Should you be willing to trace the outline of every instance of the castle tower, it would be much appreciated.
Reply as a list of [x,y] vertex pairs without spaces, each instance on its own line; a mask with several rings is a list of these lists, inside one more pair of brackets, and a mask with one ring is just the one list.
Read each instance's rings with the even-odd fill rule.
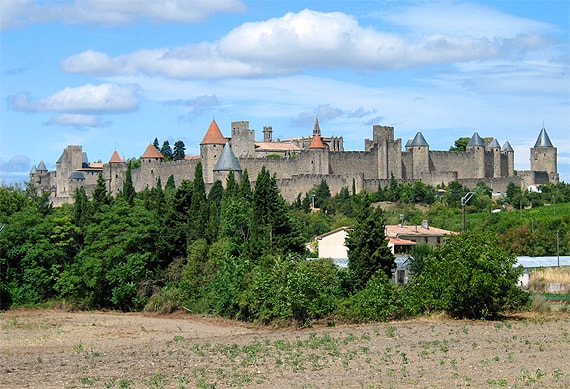
[[218,160],[213,170],[214,180],[220,180],[225,187],[225,185],[230,171],[233,171],[235,176],[236,181],[241,181],[242,175],[242,170],[241,166],[239,162],[235,156],[229,143],[226,143]]
[[514,176],[514,151],[511,145],[507,140],[503,145],[502,150],[502,154],[506,159],[506,164],[503,165],[505,170],[503,173],[503,176],[510,176],[508,177]]
[[319,124],[318,117],[316,117],[314,126],[313,131],[313,136],[318,135],[319,137],[321,136],[321,132]]
[[488,147],[492,153],[493,168],[493,172],[492,177],[502,177],[501,160],[502,160],[501,147],[496,138],[495,137],[491,143],[490,143]]
[[69,198],[73,193],[73,189],[70,184],[70,178],[73,172],[83,168],[83,162],[84,158],[82,150],[82,146],[70,145],[65,148],[62,154],[56,163],[56,197]]
[[264,142],[268,142],[266,143],[272,142],[272,126],[264,126],[263,129],[264,138]]
[[429,162],[429,146],[422,133],[418,132],[412,141],[407,149],[411,151],[412,155],[412,175],[413,179],[422,179],[423,176],[430,173]]
[[373,125],[373,140],[365,139],[365,150],[377,153],[376,154],[377,172],[377,178],[384,179],[390,179],[392,174],[396,179],[402,179],[402,160],[401,139],[394,140],[394,127],[378,125]]
[[557,177],[557,148],[553,146],[551,141],[544,127],[543,127],[533,148],[530,149],[530,157],[531,171],[538,172],[545,172],[549,174],[549,176],[553,176]]
[[485,178],[485,144],[483,139],[479,136],[478,132],[475,132],[466,146],[466,151],[472,153],[473,157],[473,161],[472,166],[466,168],[471,173],[466,176],[473,178]]
[[249,121],[237,121],[231,123],[232,132],[231,139],[231,144],[232,150],[234,154],[240,157],[255,157],[255,131],[249,129]]
[[313,131],[313,137],[311,142],[308,148],[311,161],[310,164],[311,169],[311,173],[316,174],[329,174],[329,167],[328,150],[322,139],[319,125],[318,118],[315,121],[315,125]]
[[[108,193],[114,195],[118,193],[122,189],[122,185],[125,179],[127,167],[127,162],[122,159],[119,155],[117,151],[115,150],[110,158],[109,163],[104,165],[103,170],[102,176],[107,182],[107,187]],[[149,158],[149,156],[145,151],[144,157],[145,155],[145,160]],[[154,149],[164,158],[160,152],[153,146]]]
[[200,152],[202,164],[204,181],[206,184],[210,184],[214,182],[214,172],[213,170],[221,154],[226,143],[227,143],[220,130],[215,120],[213,119],[203,139],[200,144]]

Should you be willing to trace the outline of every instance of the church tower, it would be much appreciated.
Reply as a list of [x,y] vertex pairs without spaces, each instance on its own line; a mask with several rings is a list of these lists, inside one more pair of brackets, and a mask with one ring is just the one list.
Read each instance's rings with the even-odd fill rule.
[[311,160],[310,165],[311,169],[311,173],[316,174],[329,174],[329,158],[327,146],[324,143],[321,136],[321,132],[318,120],[318,116],[315,120],[315,124],[313,130],[313,135],[312,140],[309,146],[309,151]]

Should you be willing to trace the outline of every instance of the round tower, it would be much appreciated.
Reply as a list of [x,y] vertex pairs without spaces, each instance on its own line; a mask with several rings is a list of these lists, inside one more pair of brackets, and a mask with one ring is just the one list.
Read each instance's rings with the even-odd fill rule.
[[422,179],[423,175],[429,174],[430,171],[429,166],[429,146],[422,133],[418,132],[407,148],[412,154],[412,177],[415,179]]
[[531,171],[538,172],[545,172],[549,174],[549,176],[557,176],[557,148],[553,146],[551,141],[544,127],[543,127],[533,148],[530,149],[531,159],[530,157]]
[[308,148],[311,156],[311,173],[316,174],[329,174],[329,167],[328,150],[322,139],[321,134],[318,118],[316,118],[314,127],[312,140]]
[[466,167],[468,170],[468,174],[464,175],[472,178],[485,178],[485,144],[483,139],[479,136],[478,132],[475,132],[466,146],[466,152],[472,153],[473,158],[473,162],[471,167]]
[[203,170],[204,183],[211,184],[214,182],[214,168],[218,160],[222,153],[224,147],[227,142],[223,136],[215,120],[213,119],[203,139],[200,144],[200,152]]

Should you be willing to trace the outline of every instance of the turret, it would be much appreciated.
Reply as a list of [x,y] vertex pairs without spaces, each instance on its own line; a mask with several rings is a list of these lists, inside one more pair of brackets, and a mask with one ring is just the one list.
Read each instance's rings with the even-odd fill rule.
[[224,186],[230,171],[233,171],[237,181],[241,181],[242,175],[242,170],[241,166],[239,162],[235,156],[229,143],[226,143],[218,160],[213,170],[214,176],[214,180],[220,180]]
[[[107,191],[111,194],[116,194],[122,189],[122,185],[125,178],[127,167],[127,162],[122,159],[117,151],[115,150],[110,158],[109,163],[104,165],[102,174],[104,179],[107,181],[108,185]],[[145,160],[152,160],[152,159],[149,153],[153,153],[153,150],[147,147],[147,151],[141,157],[141,162],[144,156]],[[159,161],[165,158],[158,151],[154,145],[151,147],[159,153],[156,156]],[[159,157],[162,156],[162,159]]]
[[429,146],[422,133],[418,131],[416,135],[413,139],[407,148],[408,151],[411,151],[412,157],[412,174],[414,179],[421,179],[422,175],[429,174],[430,171],[429,166]]
[[507,161],[506,166],[506,173],[503,175],[511,177],[514,176],[514,151],[511,145],[507,140],[503,145],[502,150],[502,154],[506,157]]
[[466,151],[472,153],[473,157],[473,163],[470,168],[470,172],[469,176],[473,178],[485,178],[485,144],[483,140],[479,135],[478,132],[475,132],[466,146]]
[[220,130],[215,120],[213,119],[203,139],[200,144],[200,150],[203,172],[204,182],[210,184],[214,182],[214,172],[213,170],[221,154],[226,143],[227,143]]
[[534,146],[530,151],[531,157],[531,171],[540,172],[544,172],[557,177],[557,148],[553,146],[553,145],[544,127],[543,127]]
[[492,168],[493,170],[492,177],[502,177],[501,160],[502,160],[501,147],[499,143],[495,137],[491,143],[490,143],[488,147],[492,153]]
[[328,150],[322,139],[321,134],[318,118],[316,118],[315,123],[313,130],[313,136],[310,144],[308,148],[309,150],[311,161],[311,173],[316,174],[329,174],[329,169]]

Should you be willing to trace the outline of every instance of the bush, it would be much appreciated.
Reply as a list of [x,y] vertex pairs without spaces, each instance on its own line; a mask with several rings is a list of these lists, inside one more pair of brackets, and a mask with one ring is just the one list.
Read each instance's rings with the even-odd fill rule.
[[346,319],[360,321],[386,321],[395,316],[399,309],[397,298],[397,290],[395,286],[390,283],[385,273],[381,269],[373,275],[364,288],[345,300],[339,305],[338,314]]
[[307,325],[311,320],[321,318],[333,312],[336,308],[338,302],[342,295],[341,279],[338,275],[338,269],[330,259],[321,259],[308,261],[293,255],[283,257],[274,257],[271,266],[257,266],[249,277],[248,288],[240,295],[240,308],[242,313],[247,314],[249,319],[266,323],[276,320],[293,320],[300,326]]
[[500,250],[495,236],[490,234],[469,233],[448,238],[447,243],[435,250],[433,254],[424,258],[424,268],[420,275],[416,277],[408,288],[410,294],[406,308],[412,313],[435,311],[444,311],[457,318],[495,318],[507,309],[519,309],[528,303],[528,293],[518,287],[519,278],[522,273],[522,267],[514,267],[517,258]]

